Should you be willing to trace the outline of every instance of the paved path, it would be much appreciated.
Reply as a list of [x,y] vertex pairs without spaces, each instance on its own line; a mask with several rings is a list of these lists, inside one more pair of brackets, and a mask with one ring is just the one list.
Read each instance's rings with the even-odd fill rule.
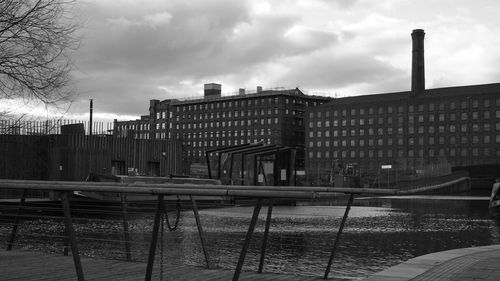
[[[12,251],[8,251],[0,250],[0,281],[51,281],[56,280],[60,281],[73,280],[77,280],[72,257],[60,255],[20,251],[16,250]],[[145,280],[146,263],[86,258],[81,258],[85,280],[122,281],[126,281]],[[209,281],[232,280],[234,271],[217,269],[205,269],[200,267],[180,265],[169,265],[164,267],[163,280],[188,281]],[[260,274],[253,272],[242,272],[239,280],[288,281],[307,281],[320,280],[319,277],[296,276],[292,275],[265,273]],[[155,266],[152,280],[160,280],[160,270],[158,266]]]
[[367,281],[427,281],[432,280],[443,281],[447,280],[460,281],[470,280],[491,281],[495,281],[500,280],[500,245],[487,246],[458,249],[430,254],[418,257],[378,273],[364,280]]

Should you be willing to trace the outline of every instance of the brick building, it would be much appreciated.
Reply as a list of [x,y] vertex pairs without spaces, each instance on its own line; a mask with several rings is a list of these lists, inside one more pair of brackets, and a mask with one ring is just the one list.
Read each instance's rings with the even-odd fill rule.
[[379,173],[382,165],[411,173],[422,172],[425,167],[430,165],[434,168],[441,166],[465,166],[500,163],[500,84],[492,84],[430,89],[425,89],[423,46],[423,30],[415,30],[412,34],[413,42],[412,91],[341,98],[313,108],[309,108],[306,114],[306,169],[308,174],[319,179],[321,175],[330,175],[340,166],[344,167],[348,164],[357,164],[361,173],[374,174]]
[[313,107],[328,102],[332,98],[306,95],[298,89],[277,89],[263,90],[258,86],[256,92],[249,93],[242,89],[235,95],[221,96],[221,84],[205,84],[204,98],[189,100],[150,100],[149,115],[143,116],[139,120],[116,122],[114,135],[125,136],[132,135],[137,138],[166,139],[182,139],[184,144],[186,164],[206,162],[204,153],[208,150],[229,146],[262,141],[267,144],[272,144],[295,147],[304,145],[305,133],[304,113],[307,107]]

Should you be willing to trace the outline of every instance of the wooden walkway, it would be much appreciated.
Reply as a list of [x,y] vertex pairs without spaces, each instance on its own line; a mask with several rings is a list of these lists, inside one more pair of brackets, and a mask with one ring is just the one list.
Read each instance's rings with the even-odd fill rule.
[[[28,281],[77,280],[76,272],[73,262],[72,256],[67,256],[34,252],[28,252],[15,250],[11,251],[0,250],[0,280],[5,281]],[[81,258],[85,280],[127,281],[144,280],[146,268],[146,263],[86,258]],[[208,281],[231,280],[234,272],[230,270],[214,269],[206,269],[199,267],[180,265],[182,266],[170,266],[164,266],[163,280],[182,281],[194,281],[199,280]],[[239,280],[267,280],[271,281],[290,280],[305,281],[320,280],[320,277],[297,276],[280,274],[266,273],[242,272]],[[152,280],[159,280],[160,270],[156,267],[153,275]]]

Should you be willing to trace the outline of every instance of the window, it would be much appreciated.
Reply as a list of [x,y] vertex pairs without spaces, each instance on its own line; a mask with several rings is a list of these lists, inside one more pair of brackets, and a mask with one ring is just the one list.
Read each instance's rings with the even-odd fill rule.
[[479,130],[479,124],[475,123],[472,125],[472,131],[474,132],[478,132]]

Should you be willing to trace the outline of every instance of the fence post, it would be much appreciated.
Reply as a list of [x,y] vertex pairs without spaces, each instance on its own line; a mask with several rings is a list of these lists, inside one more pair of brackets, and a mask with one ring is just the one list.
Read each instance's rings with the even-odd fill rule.
[[127,261],[131,261],[131,246],[129,232],[129,228],[127,212],[127,202],[126,195],[122,193],[120,193],[121,200],[122,216],[123,222],[124,238],[125,242],[126,258]]
[[268,210],[266,220],[265,230],[262,244],[261,249],[261,253],[259,262],[258,273],[262,273],[264,262],[265,256],[265,252],[267,244],[268,237],[272,213],[273,205],[273,199],[269,199],[268,206]]
[[152,238],[150,244],[148,259],[147,268],[146,270],[145,281],[150,281],[152,277],[152,273],[154,260],[158,237],[160,222],[161,217],[163,213],[164,207],[164,202],[163,197],[165,196],[161,194],[159,195],[158,196],[158,200],[157,207],[154,219],[153,228]]
[[63,191],[61,195],[62,198],[63,208],[65,218],[66,232],[69,237],[70,244],[76,272],[77,274],[78,281],[85,281],[82,267],[79,255],[77,244],[76,237],[73,226],[71,215],[70,203],[69,200],[68,191]]
[[234,275],[232,280],[235,281],[239,280],[239,278],[248,249],[253,232],[262,206],[263,199],[259,198],[254,208],[253,214],[250,223],[245,239],[235,271]]
[[25,189],[23,189],[15,219],[13,228],[12,229],[7,248],[7,252],[8,251],[12,250],[12,248],[15,238],[16,237],[19,223],[19,217],[20,217],[22,213],[22,209],[25,202],[27,190]]
[[200,220],[198,211],[197,204],[193,196],[190,196],[192,202],[193,210],[197,226],[200,239],[200,241],[204,255],[207,267],[208,268],[210,268],[209,260],[207,251],[206,251],[204,235]]
[[345,212],[340,225],[339,228],[338,232],[335,238],[334,245],[333,245],[331,253],[326,270],[325,269],[324,279],[326,280],[331,269],[331,267],[333,260],[336,248],[343,230],[346,221],[354,198],[354,193],[351,193],[347,204]]

